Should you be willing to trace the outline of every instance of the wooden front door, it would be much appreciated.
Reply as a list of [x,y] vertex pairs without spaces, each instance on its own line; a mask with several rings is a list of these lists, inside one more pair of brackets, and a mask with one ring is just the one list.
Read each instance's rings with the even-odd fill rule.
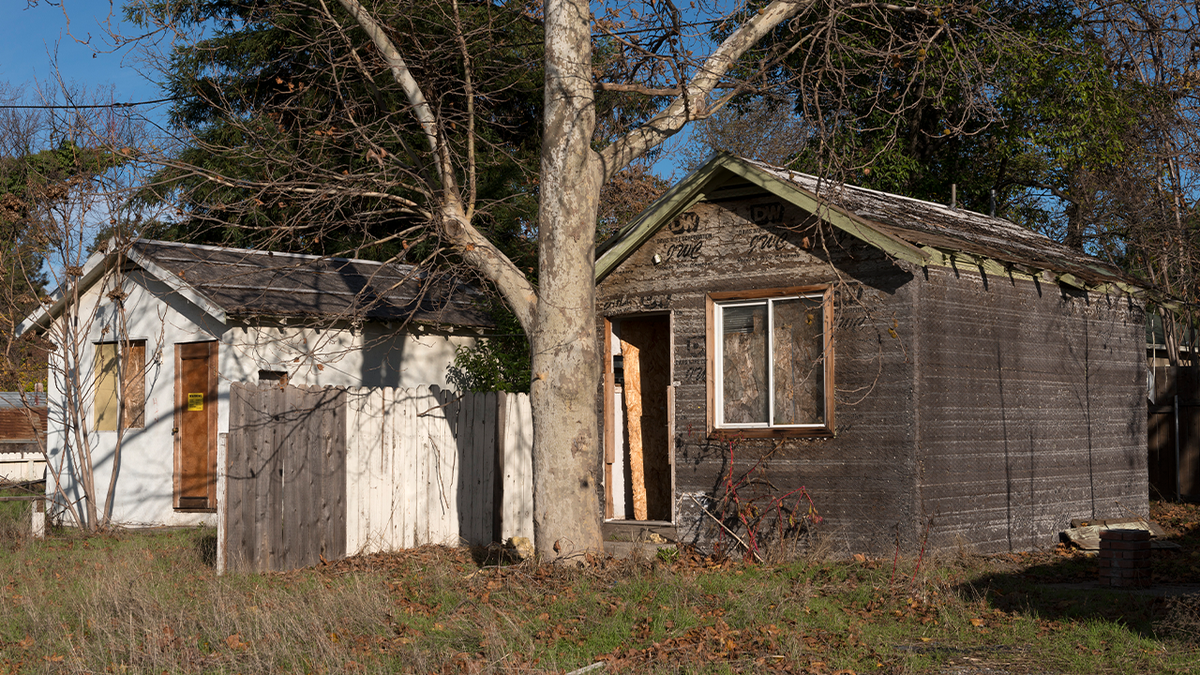
[[187,510],[216,510],[217,384],[217,341],[176,344],[175,420],[174,435],[175,461],[174,482],[175,508]]

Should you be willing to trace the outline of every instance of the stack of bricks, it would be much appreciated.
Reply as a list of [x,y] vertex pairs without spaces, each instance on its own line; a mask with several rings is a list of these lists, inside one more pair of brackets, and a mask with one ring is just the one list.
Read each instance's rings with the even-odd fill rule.
[[1100,531],[1099,574],[1099,584],[1114,587],[1142,588],[1151,586],[1151,548],[1149,531],[1136,529],[1110,529]]

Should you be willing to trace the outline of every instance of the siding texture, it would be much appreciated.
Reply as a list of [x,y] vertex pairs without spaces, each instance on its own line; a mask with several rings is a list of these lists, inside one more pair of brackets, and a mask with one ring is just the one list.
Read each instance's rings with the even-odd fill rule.
[[966,542],[985,552],[1051,547],[1072,518],[1107,518],[1145,515],[1148,509],[1143,311],[1129,300],[1057,286],[932,267],[920,295],[921,328],[918,353],[919,452],[922,459],[918,493],[922,515],[933,519],[932,542],[941,549]]

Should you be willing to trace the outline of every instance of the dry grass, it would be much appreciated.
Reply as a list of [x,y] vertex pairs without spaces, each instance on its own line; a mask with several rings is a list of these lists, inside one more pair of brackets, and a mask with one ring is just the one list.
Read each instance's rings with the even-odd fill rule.
[[0,548],[0,573],[6,581],[0,597],[0,672],[241,673],[429,672],[502,673],[564,672],[603,659],[611,672],[974,673],[1068,673],[1193,672],[1198,661],[1196,600],[1167,600],[1102,590],[1062,588],[1037,582],[1094,578],[1094,562],[1079,556],[1049,554],[979,557],[964,551],[920,560],[837,556],[835,562],[821,557],[822,542],[809,542],[794,559],[757,566],[685,553],[627,562],[596,560],[581,570],[529,564],[481,567],[466,550],[429,547],[395,554],[366,556],[287,574],[215,576],[211,565],[212,531],[188,530],[84,537],[61,533],[45,541],[13,539]]

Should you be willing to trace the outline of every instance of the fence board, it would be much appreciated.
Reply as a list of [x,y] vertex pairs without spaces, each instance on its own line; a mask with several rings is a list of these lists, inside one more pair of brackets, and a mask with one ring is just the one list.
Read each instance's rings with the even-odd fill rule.
[[495,491],[493,483],[495,478],[497,461],[496,442],[497,412],[497,392],[487,392],[477,395],[477,405],[482,402],[483,408],[480,422],[475,429],[476,459],[479,471],[479,485],[477,495],[477,544],[486,546],[497,539],[495,528]]
[[1200,499],[1200,383],[1197,370],[1186,367],[1160,367],[1153,370],[1154,397],[1148,408],[1149,419],[1147,428],[1149,481],[1152,494],[1173,500],[1177,494],[1184,499]]
[[415,390],[411,419],[412,429],[411,438],[415,472],[415,488],[413,498],[414,522],[414,541],[431,542],[430,513],[428,496],[431,492],[430,480],[432,473],[430,469],[429,427],[431,419],[427,414],[436,405],[428,387],[422,386]]
[[363,523],[359,491],[347,489],[350,484],[361,485],[366,473],[361,463],[365,455],[360,453],[361,439],[365,431],[361,420],[364,401],[362,388],[349,388],[346,393],[346,419],[344,433],[344,457],[345,483],[343,487],[346,500],[345,540],[345,552],[356,553],[362,549],[362,542],[359,536]]
[[286,394],[283,389],[272,387],[267,389],[270,406],[267,411],[271,420],[271,438],[268,450],[270,468],[268,494],[264,507],[267,513],[267,570],[283,569],[283,511],[279,508],[283,495],[283,448],[286,437],[286,427],[278,423],[283,412],[287,410]]
[[299,484],[291,494],[300,502],[294,506],[297,524],[300,530],[295,558],[288,557],[288,565],[298,567],[309,566],[319,562],[319,543],[315,536],[317,529],[316,507],[320,498],[316,488],[321,471],[319,434],[313,428],[314,422],[319,423],[323,412],[321,406],[323,395],[318,391],[301,389],[295,396],[298,404],[293,408],[299,415],[294,424],[295,432],[291,439],[291,450],[285,457],[297,460],[300,464],[291,470]]
[[237,431],[244,427],[244,413],[245,407],[242,403],[243,394],[241,385],[235,384],[231,386],[230,399],[230,419],[229,428],[233,433],[227,435],[225,464],[222,468],[226,489],[226,501],[224,513],[224,532],[219,532],[218,536],[225,543],[221,550],[224,555],[223,565],[225,569],[241,569],[245,567],[246,523],[243,495],[247,477],[241,473],[248,464],[246,457],[246,437]]
[[500,538],[505,541],[514,536],[527,537],[531,542],[533,538],[532,473],[532,444],[531,409],[528,394],[501,394],[506,398],[504,430],[501,448],[503,485],[500,501],[502,508]]
[[260,388],[235,383],[231,388],[230,428],[225,451],[223,552],[229,569],[284,570],[339,558],[348,553],[371,552],[432,543],[489,544],[495,536],[532,535],[528,397],[491,394],[458,395],[435,388],[398,389]]
[[305,559],[304,542],[304,524],[302,484],[307,448],[303,434],[305,426],[298,421],[304,418],[303,411],[307,403],[304,391],[294,388],[279,388],[279,394],[283,400],[283,409],[272,409],[281,423],[277,428],[276,448],[282,469],[280,490],[281,536],[280,547],[276,553],[277,558],[273,560],[272,569],[277,569],[292,560],[301,560]]
[[461,407],[461,400],[452,392],[444,391],[439,393],[440,418],[432,437],[435,443],[440,469],[439,498],[443,514],[439,540],[433,542],[451,545],[458,545],[459,523],[459,505],[457,496],[461,486],[460,477],[461,458],[457,450],[457,424]]
[[346,460],[345,456],[348,412],[346,402],[348,395],[343,389],[337,392],[337,400],[333,402],[332,422],[326,429],[324,439],[324,464],[326,471],[326,479],[323,486],[323,519],[321,531],[325,534],[322,543],[322,552],[327,560],[336,560],[345,557],[346,553],[345,543],[347,530],[345,517],[346,511]]

